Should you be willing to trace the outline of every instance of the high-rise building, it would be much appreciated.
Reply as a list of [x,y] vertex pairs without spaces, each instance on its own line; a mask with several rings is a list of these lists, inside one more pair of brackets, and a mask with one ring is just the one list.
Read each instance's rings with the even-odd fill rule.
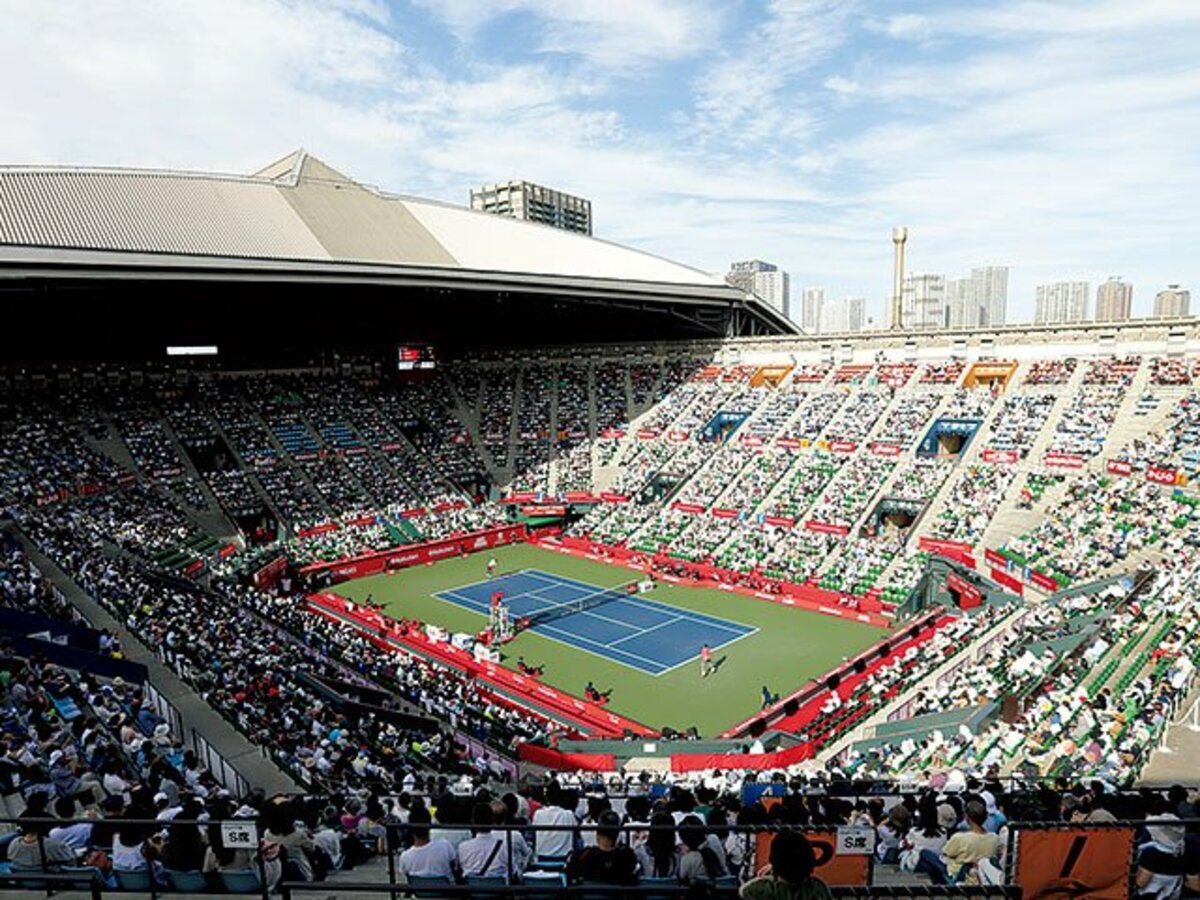
[[970,275],[973,293],[972,302],[977,311],[975,321],[965,321],[964,325],[998,326],[1006,323],[1008,278],[1009,271],[1006,266],[987,266],[973,269]]
[[851,333],[855,333],[863,331],[865,324],[865,298],[859,297],[853,297],[844,299],[847,310],[847,326],[846,330]]
[[822,310],[825,303],[825,291],[823,287],[807,287],[803,290],[800,314],[800,318],[797,322],[805,332],[817,333],[821,330]]
[[864,325],[865,303],[864,298],[856,297],[825,302],[823,307],[820,325],[820,332],[825,334],[862,332]]
[[1087,281],[1064,281],[1040,285],[1036,289],[1035,324],[1058,324],[1085,321],[1088,317],[1090,286]]
[[1190,291],[1182,288],[1177,284],[1171,284],[1164,290],[1157,293],[1155,297],[1154,312],[1154,317],[1183,317],[1189,315],[1190,299]]
[[975,301],[975,282],[970,278],[955,278],[946,280],[945,297],[945,324],[950,327],[969,327],[981,325],[979,306]]
[[1116,276],[1110,276],[1109,280],[1098,287],[1095,314],[1095,321],[1100,322],[1129,320],[1131,314],[1133,286],[1122,281]]
[[790,288],[790,279],[788,273],[781,270],[774,264],[755,259],[746,261],[734,262],[726,278],[727,283],[735,286],[746,292],[753,293],[784,316],[791,317]]
[[901,324],[905,330],[917,330],[941,328],[946,325],[946,280],[944,275],[939,273],[909,273],[904,276],[901,303]]
[[591,235],[593,231],[591,201],[526,181],[515,180],[509,182],[486,185],[470,190],[470,204],[473,209],[535,222],[570,231]]

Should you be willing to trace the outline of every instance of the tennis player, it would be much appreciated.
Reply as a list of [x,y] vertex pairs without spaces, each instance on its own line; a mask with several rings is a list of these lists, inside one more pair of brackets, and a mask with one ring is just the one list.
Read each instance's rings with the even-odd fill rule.
[[497,565],[496,558],[490,557],[486,565],[487,577],[489,580],[493,578]]
[[712,670],[712,653],[706,642],[700,650],[700,671],[702,678],[708,677]]

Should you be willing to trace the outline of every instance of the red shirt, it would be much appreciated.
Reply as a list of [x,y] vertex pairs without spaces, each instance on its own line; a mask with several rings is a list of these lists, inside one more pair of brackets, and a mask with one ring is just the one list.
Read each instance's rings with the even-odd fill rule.
[[711,650],[706,646],[701,648],[701,659],[707,662],[711,660]]

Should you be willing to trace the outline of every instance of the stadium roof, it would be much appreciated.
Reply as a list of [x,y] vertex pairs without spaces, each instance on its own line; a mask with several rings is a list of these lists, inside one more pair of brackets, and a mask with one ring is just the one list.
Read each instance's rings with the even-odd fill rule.
[[[300,149],[251,175],[108,168],[0,166],[0,291],[13,308],[53,326],[70,319],[78,332],[124,343],[129,354],[143,353],[165,333],[194,333],[207,325],[228,346],[228,333],[215,326],[259,315],[276,330],[281,317],[324,321],[319,333],[295,334],[296,341],[318,336],[328,350],[373,332],[390,340],[426,340],[463,346],[553,343],[565,332],[605,341],[796,334],[796,327],[776,310],[705,272],[611,242],[434,201],[392,195],[356,182]],[[112,322],[114,312],[140,313],[146,303],[154,313],[155,334],[144,334],[140,348]],[[328,317],[330,296],[339,298],[338,317]],[[18,341],[16,348],[28,356],[40,351]]]
[[0,167],[0,245],[250,259],[361,263],[450,268],[503,273],[602,279],[726,289],[721,279],[688,266],[602,240],[443,203],[387,194],[355,182],[301,149],[248,176],[128,169]]

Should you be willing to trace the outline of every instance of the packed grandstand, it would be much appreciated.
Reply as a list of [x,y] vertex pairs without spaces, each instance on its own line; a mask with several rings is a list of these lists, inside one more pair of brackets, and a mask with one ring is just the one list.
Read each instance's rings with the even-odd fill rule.
[[[1165,898],[1197,885],[1196,804],[1196,684],[1200,523],[1200,328],[1194,321],[1067,329],[1005,328],[988,334],[762,335],[750,309],[723,312],[723,336],[683,339],[658,320],[635,342],[595,344],[506,306],[507,328],[531,340],[410,345],[402,323],[333,357],[317,328],[296,360],[257,364],[236,319],[214,325],[242,355],[144,361],[95,345],[85,361],[43,350],[0,371],[4,737],[0,759],[11,877],[52,867],[101,876],[110,889],[252,890],[364,871],[434,891],[451,881],[553,888],[571,881],[737,888],[771,859],[771,835],[801,825],[831,853],[816,860],[831,885],[960,882],[1048,888],[1031,847],[1073,825],[1094,836],[1086,879],[1139,888]],[[232,252],[237,248],[96,246],[47,231],[34,254],[9,223],[7,273],[15,284],[43,278],[51,308],[65,274],[30,271],[81,249],[109,253]],[[587,270],[587,238],[570,236],[578,271],[546,271],[578,311],[606,272]],[[626,288],[670,298],[673,269],[649,261]],[[118,284],[86,291],[145,290],[143,262],[113,258]],[[242,183],[250,194],[302,176],[302,157]],[[449,246],[440,213],[409,203],[409,212]],[[534,256],[538,227],[507,222]],[[253,823],[249,844],[234,837],[229,822]],[[1,172],[0,192],[25,176]]]

